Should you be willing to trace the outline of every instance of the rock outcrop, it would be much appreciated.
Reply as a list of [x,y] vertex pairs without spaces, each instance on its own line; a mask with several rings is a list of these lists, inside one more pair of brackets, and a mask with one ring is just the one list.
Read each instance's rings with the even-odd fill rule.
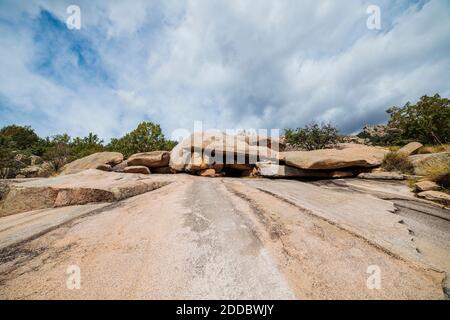
[[8,189],[1,200],[0,205],[0,216],[3,216],[37,209],[102,202],[111,202],[118,201],[133,196],[150,191],[170,183],[170,181],[161,179],[153,178],[144,179],[142,175],[119,173],[111,173],[93,169],[89,169],[78,173],[48,178],[38,179],[17,183],[8,184]]
[[105,165],[115,166],[123,161],[123,154],[116,152],[99,152],[90,155],[86,157],[76,160],[64,166],[61,171],[61,175],[65,175],[69,174],[78,173],[84,170],[91,169],[96,169],[100,166]]

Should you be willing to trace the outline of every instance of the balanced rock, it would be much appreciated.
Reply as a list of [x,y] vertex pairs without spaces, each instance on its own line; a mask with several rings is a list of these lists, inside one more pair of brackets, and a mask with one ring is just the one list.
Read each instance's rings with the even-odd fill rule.
[[330,170],[353,167],[375,167],[381,165],[383,159],[388,150],[380,148],[354,144],[343,149],[326,149],[307,151],[292,151],[280,153],[280,160],[285,162],[288,165],[303,169],[326,169]]
[[111,166],[115,166],[123,161],[123,154],[116,152],[99,152],[90,155],[86,157],[76,160],[66,165],[62,168],[61,175],[71,174],[80,172],[84,170],[91,169],[96,169],[99,165],[106,164]]
[[166,151],[151,151],[153,152],[148,152],[135,154],[131,156],[127,159],[128,166],[145,166],[151,168],[163,167],[168,166],[170,158],[170,152]]
[[149,168],[145,166],[129,166],[123,169],[124,174],[125,173],[132,173],[145,174],[149,174],[151,173]]
[[408,155],[408,156],[413,154],[423,146],[421,143],[417,142],[411,142],[401,148],[396,152],[401,153]]

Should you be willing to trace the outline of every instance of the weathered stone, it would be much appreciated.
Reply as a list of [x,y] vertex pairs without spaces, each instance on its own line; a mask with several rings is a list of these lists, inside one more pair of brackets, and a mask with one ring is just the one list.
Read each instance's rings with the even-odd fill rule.
[[420,181],[422,182],[415,183],[415,188],[419,191],[437,191],[441,189],[439,185],[438,186],[435,182],[429,181]]
[[151,173],[149,168],[145,166],[129,166],[123,169],[124,174],[125,173],[134,173],[145,174],[149,174]]
[[433,201],[446,205],[450,205],[450,195],[446,193],[437,191],[424,191],[424,192],[417,193],[418,197],[423,198],[428,200]]
[[408,156],[413,154],[423,146],[421,143],[417,142],[411,142],[401,148],[396,152],[401,153],[408,155]]
[[292,151],[280,153],[280,160],[285,162],[288,165],[303,169],[329,169],[327,170],[355,167],[375,167],[380,165],[384,157],[389,151],[385,149],[354,144],[352,147],[348,146],[343,149],[327,149],[308,151]]
[[152,152],[139,153],[133,155],[128,158],[127,162],[129,166],[145,166],[151,168],[163,167],[168,166],[170,158],[170,153],[167,151],[154,151]]
[[429,165],[431,165],[436,162],[442,162],[446,163],[450,165],[450,153],[446,152],[442,152],[440,153],[423,154],[413,155],[409,157],[409,158],[414,167],[414,174],[421,176],[425,176],[427,174],[426,167]]
[[406,179],[405,175],[395,172],[394,172],[374,171],[376,172],[359,173],[358,178],[364,179],[385,180],[404,180]]
[[103,164],[107,164],[113,166],[117,165],[123,161],[123,154],[116,152],[98,152],[83,158],[74,161],[66,165],[62,168],[61,175],[71,174],[80,172],[84,170],[91,169],[96,169],[99,165]]
[[8,185],[8,192],[5,194],[0,207],[0,216],[8,215],[31,210],[47,208],[59,206],[76,205],[100,202],[110,202],[120,200],[156,189],[169,183],[169,181],[156,178],[144,178],[141,176],[122,173],[112,173],[104,172],[99,170],[89,169],[76,174],[59,176],[51,178],[35,179],[25,182],[19,182]]

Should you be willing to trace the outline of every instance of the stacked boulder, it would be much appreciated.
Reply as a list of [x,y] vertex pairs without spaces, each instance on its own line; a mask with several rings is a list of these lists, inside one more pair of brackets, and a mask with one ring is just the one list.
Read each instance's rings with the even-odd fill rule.
[[248,176],[253,174],[255,169],[256,163],[263,161],[278,161],[279,155],[279,140],[264,136],[259,136],[231,135],[221,132],[200,132],[193,134],[179,143],[172,151],[169,164],[172,169],[177,172],[186,172],[203,176],[218,176],[222,175],[243,176]]
[[169,166],[170,152],[166,151],[154,151],[148,152],[135,154],[129,157],[125,162],[118,165],[115,169],[115,171],[123,172],[128,173],[139,173],[143,174],[158,173],[173,173]]

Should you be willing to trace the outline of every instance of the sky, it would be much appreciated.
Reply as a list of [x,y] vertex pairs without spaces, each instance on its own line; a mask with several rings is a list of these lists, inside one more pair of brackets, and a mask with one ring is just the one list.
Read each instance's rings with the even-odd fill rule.
[[[41,137],[66,132],[73,136],[85,136],[92,131],[107,141],[131,131],[141,120],[159,123],[167,137],[178,128],[193,129],[195,121],[202,121],[204,129],[251,129],[296,128],[312,122],[331,122],[344,133],[357,133],[364,125],[387,122],[386,109],[392,106],[403,106],[407,101],[416,102],[423,94],[450,97],[450,0],[413,1],[401,0],[291,0],[230,0],[92,1],[0,0],[0,126],[11,124],[31,125]],[[67,28],[67,9],[71,4],[80,7],[81,26],[80,30]],[[369,29],[366,22],[371,16],[366,10],[371,4],[380,7],[380,29]]]

